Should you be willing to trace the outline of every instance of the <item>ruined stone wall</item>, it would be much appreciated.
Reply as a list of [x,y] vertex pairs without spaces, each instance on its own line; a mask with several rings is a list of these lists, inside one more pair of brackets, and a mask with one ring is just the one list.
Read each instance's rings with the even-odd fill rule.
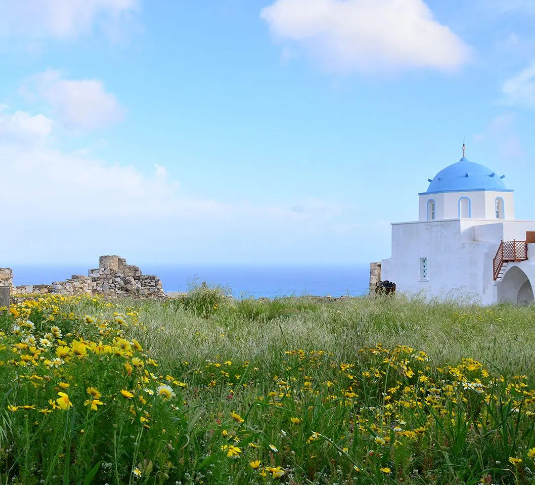
[[370,293],[374,293],[377,285],[381,280],[381,262],[372,262],[374,263],[370,263]]
[[[156,276],[142,274],[139,267],[127,264],[125,259],[118,256],[100,256],[99,261],[99,268],[89,270],[88,276],[73,275],[71,279],[61,282],[55,282],[50,285],[25,285],[12,288],[13,294],[47,294],[76,295],[83,294],[94,295],[148,297],[155,297],[160,298],[165,296],[160,279]],[[0,269],[0,287],[1,285],[2,271]]]
[[12,280],[13,274],[11,269],[9,268],[0,268],[0,286],[12,286]]

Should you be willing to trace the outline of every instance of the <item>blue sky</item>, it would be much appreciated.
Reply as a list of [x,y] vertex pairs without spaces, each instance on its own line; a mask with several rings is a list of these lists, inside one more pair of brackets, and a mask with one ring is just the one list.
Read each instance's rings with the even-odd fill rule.
[[460,158],[462,141],[466,137],[467,157],[506,175],[506,185],[516,191],[517,219],[535,219],[535,207],[531,199],[535,143],[531,134],[535,105],[535,5],[532,1],[312,0],[46,0],[0,0],[0,177],[2,181],[0,223],[8,237],[0,237],[0,267],[18,263],[73,263],[94,261],[99,254],[116,253],[138,263],[367,263],[390,255],[390,222],[417,219],[417,193],[426,190],[428,178]]

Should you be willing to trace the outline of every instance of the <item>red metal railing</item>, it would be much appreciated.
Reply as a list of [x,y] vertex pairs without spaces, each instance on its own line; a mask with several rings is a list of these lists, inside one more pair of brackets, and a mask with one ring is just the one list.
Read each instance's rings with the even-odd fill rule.
[[516,262],[523,261],[528,259],[527,250],[527,241],[520,241],[514,240],[512,241],[501,241],[499,248],[493,261],[493,274],[494,280],[497,280],[505,262]]

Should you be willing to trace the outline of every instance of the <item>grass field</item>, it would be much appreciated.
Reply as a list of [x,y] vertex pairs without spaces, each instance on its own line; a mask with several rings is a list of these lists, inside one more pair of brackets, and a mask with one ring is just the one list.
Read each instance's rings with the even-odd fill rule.
[[244,483],[333,484],[424,484],[535,483],[535,308],[502,306],[484,308],[453,303],[430,303],[402,298],[362,298],[331,302],[295,297],[266,302],[252,300],[230,301],[218,289],[194,288],[186,297],[163,302],[51,297],[21,300],[0,318],[0,484]]

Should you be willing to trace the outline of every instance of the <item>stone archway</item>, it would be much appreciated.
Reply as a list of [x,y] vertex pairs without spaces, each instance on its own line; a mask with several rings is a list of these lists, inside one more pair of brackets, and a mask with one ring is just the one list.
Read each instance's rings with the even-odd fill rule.
[[506,272],[498,286],[498,302],[502,303],[506,302],[523,305],[527,305],[534,302],[534,295],[531,283],[526,273],[516,266],[514,266]]

